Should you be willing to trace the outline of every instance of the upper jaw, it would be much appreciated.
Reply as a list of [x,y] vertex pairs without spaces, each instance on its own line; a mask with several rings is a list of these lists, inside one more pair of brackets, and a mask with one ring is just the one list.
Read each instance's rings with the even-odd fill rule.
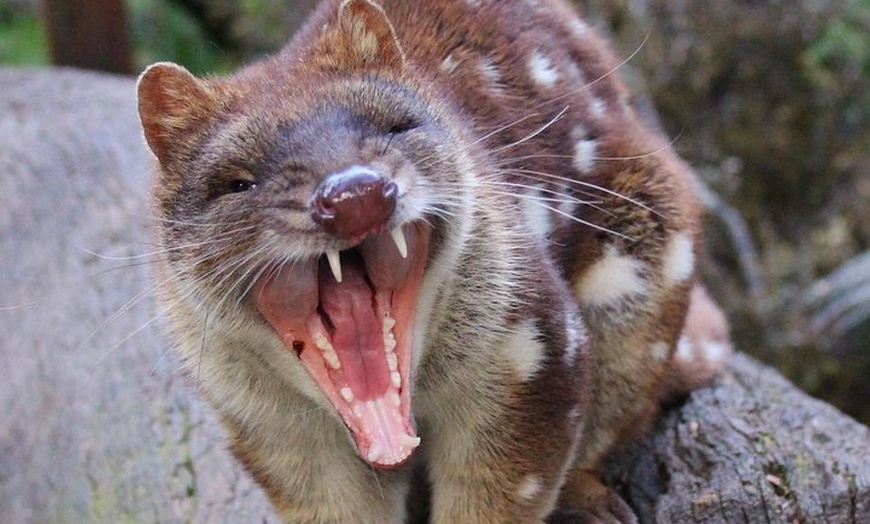
[[[374,268],[370,273],[376,273],[383,283],[385,279],[389,279],[392,272],[383,266],[385,259],[392,263],[401,262],[395,259],[396,254],[403,260],[408,259],[408,246],[403,226],[399,225],[390,230],[388,234],[368,234],[350,243],[360,249],[366,262],[367,269],[370,265],[377,263],[378,267]],[[325,249],[324,255],[333,276],[337,282],[341,283],[343,278],[340,260],[341,256],[339,249]],[[393,248],[389,246],[390,240],[394,246],[395,253],[392,252]],[[401,277],[400,272],[395,278]]]
[[428,257],[430,231],[423,223],[411,223],[391,231],[368,236],[351,249],[342,251],[325,250],[324,256],[268,268],[253,286],[253,302],[286,348],[297,356],[350,431],[361,458],[376,467],[389,468],[398,466],[409,458],[419,443],[410,414],[412,382],[411,358],[415,309]]

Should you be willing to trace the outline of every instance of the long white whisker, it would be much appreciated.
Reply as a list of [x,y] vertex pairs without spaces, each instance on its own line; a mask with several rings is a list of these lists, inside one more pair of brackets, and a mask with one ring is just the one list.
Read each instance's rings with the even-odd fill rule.
[[209,329],[209,325],[211,310],[207,308],[205,315],[204,322],[204,326],[202,331],[202,335],[200,343],[200,349],[199,356],[197,364],[197,368],[196,379],[199,383],[201,379],[201,369],[206,342],[206,337]]
[[109,325],[113,323],[146,298],[152,295],[157,290],[157,285],[153,285],[142,291],[136,294],[113,313],[96,325],[84,338],[78,346],[77,350],[82,350],[86,343],[90,342],[94,337]]
[[570,106],[565,106],[563,109],[547,122],[538,128],[517,141],[493,149],[492,153],[497,153],[510,148],[515,147],[536,137],[564,117]]
[[557,180],[571,184],[575,184],[596,191],[601,192],[633,204],[658,216],[663,216],[658,211],[639,201],[612,190],[599,185],[584,181],[570,178],[545,172],[521,169],[507,169],[508,172],[514,173],[520,175],[526,175],[540,176],[545,178]]
[[536,198],[542,201],[554,203],[572,204],[576,204],[590,207],[613,217],[614,213],[600,206],[603,201],[597,201],[587,200],[544,187],[533,185],[523,184],[501,181],[487,182],[493,185],[533,190],[552,195],[556,197],[548,197],[531,195],[519,193],[517,196],[529,198]]
[[152,318],[141,325],[135,330],[127,335],[98,357],[90,367],[95,368],[104,360],[116,350],[133,337],[144,330],[159,319],[163,314],[156,314]]
[[571,90],[553,98],[551,98],[531,108],[531,110],[536,110],[542,107],[575,95],[578,93],[590,88],[613,74],[632,60],[643,49],[650,37],[650,33],[647,33],[643,40],[631,54],[612,68],[598,77],[578,88]]
[[526,194],[503,191],[494,191],[492,193],[524,199],[569,219],[573,221],[594,229],[631,241],[635,239],[621,233],[606,228],[574,216],[555,207],[548,205],[540,199]]

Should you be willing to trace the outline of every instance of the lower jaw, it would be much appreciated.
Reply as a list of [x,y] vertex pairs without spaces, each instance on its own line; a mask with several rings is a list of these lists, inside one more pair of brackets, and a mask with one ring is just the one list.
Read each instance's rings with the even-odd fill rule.
[[[345,355],[339,356],[329,340],[319,316],[315,315],[306,325],[315,347],[306,344],[307,349],[298,355],[308,372],[328,399],[350,431],[360,457],[373,467],[387,469],[397,467],[409,459],[419,442],[410,419],[410,387],[409,383],[411,327],[413,314],[401,320],[394,320],[387,307],[381,305],[390,303],[392,292],[381,292],[377,300],[384,336],[385,350],[381,356],[386,362],[387,374],[379,373],[379,380],[372,379],[352,387],[345,373],[349,357]],[[389,326],[394,322],[397,333]]]
[[[415,311],[428,253],[429,231],[424,225],[411,225],[410,259],[406,278],[392,290],[373,289],[376,316],[384,339],[383,353],[356,354],[345,349],[336,350],[319,312],[315,310],[306,315],[285,314],[293,304],[285,299],[269,301],[274,290],[264,292],[264,286],[259,283],[254,288],[258,308],[289,350],[296,354],[350,431],[360,458],[373,467],[381,469],[396,468],[409,459],[419,444],[410,416],[411,390],[411,357]],[[299,282],[299,274],[289,277],[276,277],[281,282]],[[360,362],[376,362],[377,366],[350,367]],[[379,366],[380,371],[367,375],[369,368]],[[347,371],[357,378],[348,381]],[[393,338],[396,347],[388,349]],[[361,373],[365,374],[365,381],[359,379]]]

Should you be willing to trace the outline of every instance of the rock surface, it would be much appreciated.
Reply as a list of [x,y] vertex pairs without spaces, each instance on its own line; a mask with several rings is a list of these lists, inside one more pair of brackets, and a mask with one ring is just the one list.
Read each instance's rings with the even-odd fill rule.
[[0,359],[3,363],[0,399],[0,523],[141,522],[256,522],[272,515],[264,496],[235,464],[225,449],[212,413],[204,410],[174,369],[152,299],[147,253],[152,251],[145,231],[148,158],[135,116],[134,82],[130,79],[64,70],[0,70],[0,171],[4,185],[0,197],[0,333]]

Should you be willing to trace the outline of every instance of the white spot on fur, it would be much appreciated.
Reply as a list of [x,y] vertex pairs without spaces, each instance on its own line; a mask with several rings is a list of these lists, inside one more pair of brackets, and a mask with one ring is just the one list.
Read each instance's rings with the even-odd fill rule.
[[517,493],[522,500],[530,502],[540,493],[543,487],[543,482],[540,476],[532,474],[525,477],[519,486]]
[[693,242],[691,236],[685,232],[681,232],[674,235],[666,245],[663,257],[663,273],[666,283],[671,284],[676,284],[685,281],[693,274],[695,262],[695,257],[693,247]]
[[604,101],[596,97],[591,100],[590,105],[590,110],[593,116],[597,118],[601,118],[605,115],[607,107]]
[[631,257],[620,255],[613,246],[608,246],[602,258],[592,265],[575,285],[575,293],[584,303],[592,305],[609,305],[631,295],[640,295],[647,292],[647,284],[641,275],[644,264],[640,261]]
[[535,82],[546,87],[552,87],[558,81],[560,76],[559,72],[549,57],[542,54],[539,50],[535,50],[530,56],[528,64],[531,76]]
[[678,341],[675,356],[679,359],[685,361],[689,361],[693,360],[693,347],[691,342],[687,336],[683,334]]
[[576,126],[573,131],[573,135],[576,140],[574,147],[573,165],[581,173],[588,173],[594,168],[596,156],[597,144],[595,140],[588,137],[588,132],[584,126]]
[[594,168],[596,151],[596,141],[589,139],[582,139],[575,144],[574,157],[574,166],[582,173],[588,173]]
[[731,352],[731,346],[726,342],[705,337],[699,339],[683,334],[679,340],[677,345],[676,358],[684,362],[701,361],[711,364],[719,364],[723,362]]
[[487,79],[494,91],[500,91],[503,89],[501,72],[496,64],[490,58],[485,58],[481,60],[480,67],[481,74]]
[[585,36],[588,31],[588,26],[582,19],[576,18],[571,21],[570,25],[572,30],[576,37],[581,38]]
[[440,66],[442,71],[448,74],[452,74],[456,69],[459,63],[455,59],[452,53],[446,57],[442,62]]
[[540,369],[544,356],[544,346],[539,340],[540,334],[531,321],[526,321],[519,324],[515,330],[507,336],[502,348],[503,354],[513,366],[514,370],[523,381],[527,381]]
[[552,219],[543,196],[541,188],[536,188],[533,193],[522,198],[522,203],[523,213],[527,223],[536,238],[544,239],[548,237],[552,231],[553,227]]
[[668,357],[669,349],[668,345],[664,342],[657,342],[652,344],[650,348],[650,352],[653,358],[657,361],[661,362],[665,361]]
[[560,216],[562,220],[572,220],[568,217],[573,217],[577,207],[577,200],[567,195],[565,195],[559,199],[557,206],[558,211]]
[[723,362],[731,352],[731,348],[729,344],[713,340],[708,340],[701,344],[701,351],[704,357],[708,362],[719,363]]

